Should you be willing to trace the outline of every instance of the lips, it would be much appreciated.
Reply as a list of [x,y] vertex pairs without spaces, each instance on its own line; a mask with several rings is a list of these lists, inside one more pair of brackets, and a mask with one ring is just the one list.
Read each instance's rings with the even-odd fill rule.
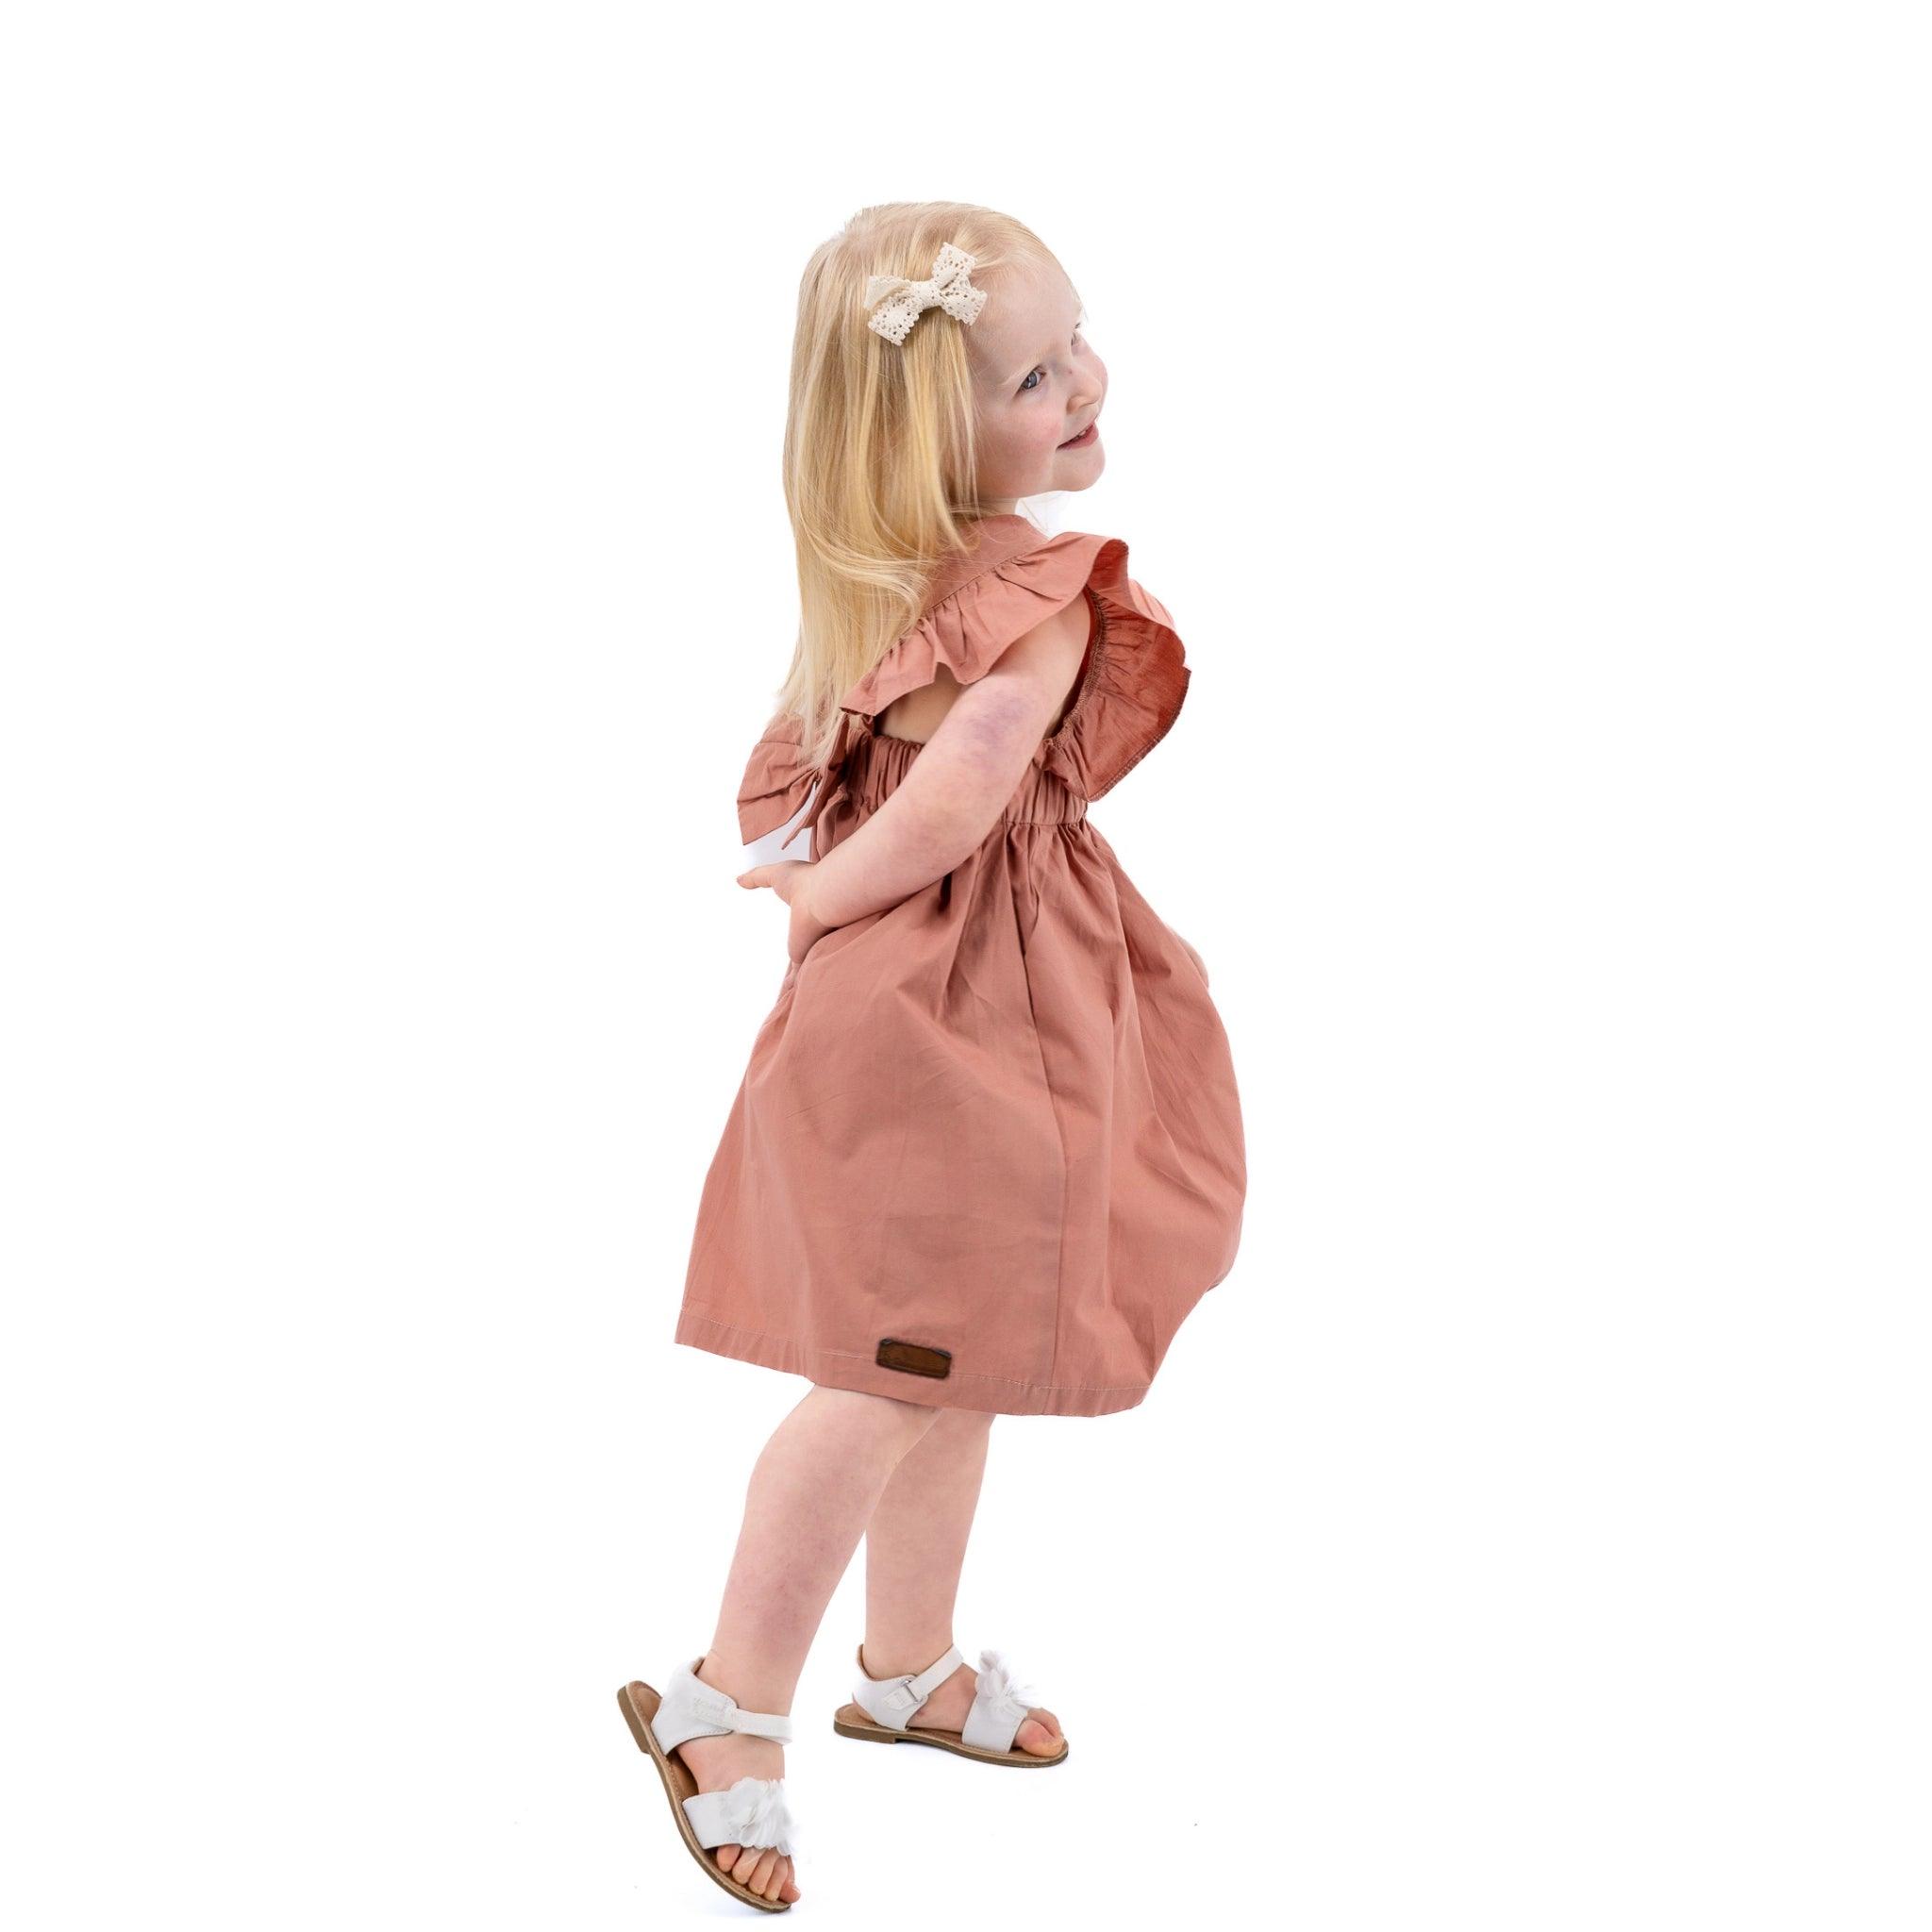
[[1079,433],[1058,446],[1062,449],[1067,449],[1087,446],[1097,439],[1097,416]]

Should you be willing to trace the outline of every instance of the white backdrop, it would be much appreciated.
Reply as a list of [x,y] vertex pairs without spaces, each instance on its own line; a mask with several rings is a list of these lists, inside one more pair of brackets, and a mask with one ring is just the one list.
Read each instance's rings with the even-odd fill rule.
[[1094,816],[1147,897],[1206,954],[1242,1082],[1252,1188],[1241,1261],[1191,1318],[1140,1409],[999,1423],[957,1634],[1013,1653],[1074,1741],[1059,1778],[997,1781],[941,1753],[859,1753],[831,1736],[863,1607],[855,1563],[799,1689],[788,1789],[807,1829],[798,1911],[819,1924],[1229,1923],[1260,1907],[1307,1931],[1925,1925],[1928,1018],[1926,69],[1905,6],[1380,6],[997,13],[824,7],[768,20],[591,6],[108,7],[9,8],[0,41],[4,1008],[10,1919],[20,1924],[659,1926],[741,1913],[691,1865],[612,1695],[705,1647],[754,1454],[805,1384],[670,1342],[700,1179],[784,965],[783,908],[736,886],[735,785],[785,664],[795,613],[777,461],[795,281],[809,249],[867,202],[938,195],[1011,209],[1064,258],[1110,374],[1105,476],[1060,522],[1118,536],[1187,639],[1194,683],[1176,729]]

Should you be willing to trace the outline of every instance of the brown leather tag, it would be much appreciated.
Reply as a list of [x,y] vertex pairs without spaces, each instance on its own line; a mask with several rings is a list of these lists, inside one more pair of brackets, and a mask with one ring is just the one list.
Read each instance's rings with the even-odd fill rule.
[[913,1374],[944,1379],[950,1373],[951,1354],[944,1350],[893,1339],[883,1339],[879,1341],[875,1360],[878,1365]]

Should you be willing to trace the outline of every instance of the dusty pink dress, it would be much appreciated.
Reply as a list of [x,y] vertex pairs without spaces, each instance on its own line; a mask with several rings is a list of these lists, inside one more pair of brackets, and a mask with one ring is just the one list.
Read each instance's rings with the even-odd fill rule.
[[1095,625],[1073,703],[979,847],[948,874],[892,907],[831,930],[784,972],[704,1184],[675,1341],[833,1386],[938,1407],[1013,1413],[1103,1414],[1141,1403],[1181,1321],[1235,1263],[1246,1188],[1243,1126],[1228,1041],[1200,969],[1128,878],[1086,809],[1156,746],[1179,714],[1191,673],[1168,611],[1127,575],[1124,541],[1073,531],[1048,538],[1023,516],[983,519],[975,551],[949,561],[930,587],[923,617],[843,698],[837,740],[822,769],[802,762],[797,720],[776,716],[753,750],[737,801],[745,842],[784,825],[811,794],[812,858],[823,857],[890,796],[923,747],[875,731],[878,713],[945,666],[968,683],[1045,615],[1085,594]]

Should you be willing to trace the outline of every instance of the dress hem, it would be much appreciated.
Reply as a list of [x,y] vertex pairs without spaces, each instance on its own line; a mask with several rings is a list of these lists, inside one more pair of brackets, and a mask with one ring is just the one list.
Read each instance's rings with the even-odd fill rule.
[[1133,1385],[1061,1385],[1024,1383],[958,1371],[943,1378],[919,1376],[886,1368],[851,1351],[810,1348],[791,1338],[741,1328],[700,1314],[688,1304],[679,1311],[673,1341],[713,1354],[802,1376],[821,1386],[885,1396],[920,1406],[1007,1414],[1101,1415],[1132,1407],[1143,1402],[1152,1382]]

